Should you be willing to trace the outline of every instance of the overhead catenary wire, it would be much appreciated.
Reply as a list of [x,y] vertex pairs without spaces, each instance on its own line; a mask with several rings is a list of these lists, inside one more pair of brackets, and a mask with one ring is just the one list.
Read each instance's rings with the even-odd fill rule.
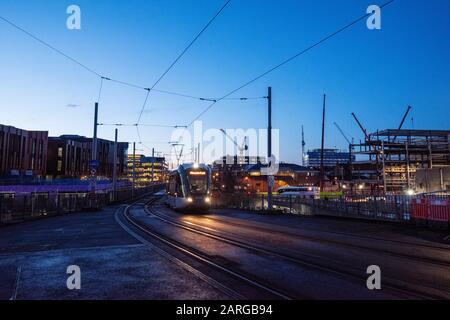
[[[145,87],[143,86],[124,81],[110,78],[102,77],[104,79],[126,86],[137,89],[163,94],[170,95],[187,98],[196,100],[214,102],[220,98],[206,97],[192,95],[171,91]],[[243,100],[241,101],[250,100],[263,99],[267,97],[230,97],[223,100]]]
[[57,53],[70,60],[84,69],[93,74],[101,78],[101,74],[89,67],[82,63],[78,60],[72,57],[43,40],[13,22],[8,19],[7,19],[2,16],[0,16],[0,20],[2,20],[13,27],[19,30],[48,48]]
[[[150,90],[154,89],[158,84],[168,73],[183,56],[192,46],[197,40],[205,31],[220,14],[230,2],[232,0],[227,0],[223,6],[220,9],[208,22],[202,29],[194,38],[188,45],[176,58],[150,88]],[[143,113],[145,109],[145,105],[144,105],[139,115],[137,122],[139,124]]]
[[[248,100],[252,100],[267,99],[267,96],[262,96],[260,97],[245,97],[227,98],[221,99],[224,100],[239,100],[243,101]],[[217,100],[219,99],[214,99]]]
[[101,77],[100,80],[100,84],[98,96],[97,101],[97,103],[100,103],[101,95],[103,87],[103,83],[104,77]]
[[[15,28],[19,30],[48,48],[80,66],[81,67],[92,74],[101,78],[101,80],[107,80],[115,82],[140,89],[147,90],[147,94],[151,91],[175,95],[211,102],[208,106],[191,121],[187,126],[191,126],[193,123],[207,112],[216,104],[222,100],[249,100],[249,98],[231,98],[230,96],[236,92],[256,81],[279,68],[326,41],[354,25],[358,22],[368,17],[372,13],[368,13],[355,20],[310,46],[291,57],[285,60],[256,77],[247,82],[218,99],[198,97],[169,91],[153,89],[135,85],[128,82],[105,77],[99,72],[98,72],[65,53],[16,24],[0,15],[0,19]],[[231,0],[229,0],[213,18],[210,22],[215,19]],[[391,0],[378,7],[383,8],[395,1]],[[166,71],[166,73],[174,66],[178,58]],[[146,105],[144,102],[143,106],[145,110]],[[153,87],[160,81],[159,79]],[[180,58],[185,52],[181,53]],[[140,115],[142,115],[143,111],[142,109]],[[200,36],[200,32],[196,38]],[[206,30],[208,24],[204,29]],[[192,43],[196,40],[195,38]],[[189,49],[188,47],[185,51]]]
[[136,124],[139,124],[139,121],[142,114],[143,110],[145,110],[145,109],[148,99],[150,93],[150,89],[148,90],[147,91],[144,102],[142,106],[142,109],[138,120]]
[[144,124],[116,123],[98,123],[99,126],[113,126],[132,127],[151,127],[170,128],[187,128],[187,126],[183,125],[173,125],[153,124]]
[[[97,71],[83,63],[79,60],[61,50],[22,27],[8,19],[0,15],[0,19],[16,29],[20,31],[28,36],[51,50],[76,64],[95,76],[99,77],[101,81],[105,80],[117,83],[126,86],[148,91],[150,88],[143,86],[137,85],[130,82],[116,79],[104,76],[102,73]],[[185,94],[167,90],[159,90],[155,89],[153,84],[151,91],[158,92],[164,94],[182,97],[199,100],[205,101],[209,101],[214,100],[209,98]],[[231,0],[229,0],[214,17],[215,18],[225,7]],[[182,57],[180,55],[177,61]],[[213,19],[208,23],[211,24]],[[202,32],[206,30],[206,25],[203,31]],[[175,64],[173,63],[170,68]],[[166,73],[171,69],[168,69]],[[191,45],[195,42],[194,40]],[[198,37],[201,35],[199,33]]]
[[[293,60],[304,54],[323,43],[356,24],[357,23],[369,17],[373,13],[366,13],[347,24],[318,41],[297,53],[290,57],[284,60],[280,63],[274,66],[240,86],[226,94],[221,98],[214,101],[209,105],[194,118],[187,126],[190,126],[212,108],[214,105],[237,92],[242,89],[262,78],[270,73],[287,64]],[[391,0],[379,6],[381,10],[381,8],[385,7],[395,1]]]
[[146,91],[159,93],[169,95],[181,97],[197,100],[206,101],[213,101],[216,99],[212,98],[204,97],[191,95],[172,91],[156,89],[154,87],[153,89],[140,85],[125,81],[112,78],[102,77],[105,81],[106,80],[129,87],[141,90],[146,90]]
[[[134,84],[130,82],[116,79],[104,76],[99,72],[90,67],[44,40],[35,35],[19,25],[0,15],[0,19],[28,36],[54,52],[60,55],[81,67],[90,73],[100,78],[100,86],[97,98],[97,102],[100,103],[104,82],[105,81],[110,81],[126,86],[147,91],[145,101],[142,108],[141,107],[140,117],[145,109],[150,91],[168,95],[170,95],[192,99],[208,102],[216,102],[217,98],[204,97],[192,95],[165,90],[160,90],[154,88],[157,83],[152,86],[152,89],[147,87]],[[231,0],[228,0],[216,14],[200,32],[183,52],[177,57],[176,62],[180,58],[207,28],[213,21],[223,10],[228,5]],[[242,101],[254,99],[252,98],[243,97],[241,98],[230,98],[230,100],[242,100]],[[166,73],[175,65],[176,61],[168,68]],[[182,126],[169,126],[177,128]],[[120,126],[124,124],[115,124],[114,125]]]

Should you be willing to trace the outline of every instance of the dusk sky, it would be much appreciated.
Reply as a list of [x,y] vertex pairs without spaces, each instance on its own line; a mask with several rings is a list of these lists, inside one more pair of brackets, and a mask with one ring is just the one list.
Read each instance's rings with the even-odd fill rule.
[[[450,109],[450,0],[397,0],[382,10],[382,30],[368,30],[364,20],[235,94],[234,97],[258,97],[267,95],[267,86],[273,87],[273,126],[280,129],[281,161],[300,163],[301,142],[300,127],[304,124],[307,149],[320,147],[322,96],[327,93],[326,147],[347,148],[345,140],[332,123],[336,121],[351,138],[362,139],[362,134],[350,114],[355,112],[369,132],[397,127],[408,105],[414,107],[404,127],[418,129],[449,129]],[[150,87],[225,2],[217,0],[151,0],[117,1],[98,0],[44,1],[0,0],[0,16],[8,19],[105,76]],[[364,14],[369,5],[383,2],[355,0],[337,1],[233,0],[160,83],[156,88],[202,97],[220,97],[282,61]],[[30,130],[48,130],[50,135],[73,134],[92,136],[93,110],[100,86],[99,78],[0,20],[0,102],[1,114],[0,123]],[[266,100],[229,100],[219,102],[201,118],[204,128],[263,128],[267,127]],[[145,91],[105,81],[100,102],[99,123],[136,123],[146,94]],[[151,92],[142,124],[183,125],[188,123],[207,106],[207,102]],[[167,152],[171,129],[146,127],[140,129],[143,143],[160,151]],[[82,15],[81,30],[67,30],[66,25],[66,8],[73,3],[80,6]],[[119,137],[121,141],[138,141],[135,127],[120,127]],[[114,139],[114,127],[99,127],[99,137]]]

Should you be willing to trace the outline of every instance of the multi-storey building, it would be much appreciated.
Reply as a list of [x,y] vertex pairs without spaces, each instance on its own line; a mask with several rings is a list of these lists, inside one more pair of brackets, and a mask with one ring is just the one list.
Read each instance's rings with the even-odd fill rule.
[[29,131],[5,125],[0,125],[0,176],[14,177],[23,176],[43,177],[46,171],[47,157],[48,131]]
[[[90,175],[92,154],[93,139],[75,135],[63,135],[59,137],[49,137],[47,175],[54,178],[80,178]],[[97,153],[96,160],[98,161],[97,174],[100,177],[111,178],[113,174],[114,160],[114,142],[102,139],[97,139]],[[124,175],[126,167],[128,143],[124,142],[118,142],[117,161],[117,171],[119,176]]]
[[[333,167],[340,164],[346,164],[350,162],[355,160],[355,157],[348,152],[340,151],[336,149],[324,149],[323,162],[324,167]],[[307,152],[307,162],[309,167],[319,168],[321,165],[321,149],[315,149]]]
[[135,178],[135,183],[136,187],[142,187],[146,186],[150,183],[155,182],[164,182],[165,180],[168,169],[168,166],[164,157],[147,157],[143,155],[128,155],[127,170],[127,176],[130,181],[134,180],[133,179],[133,166],[134,164]]

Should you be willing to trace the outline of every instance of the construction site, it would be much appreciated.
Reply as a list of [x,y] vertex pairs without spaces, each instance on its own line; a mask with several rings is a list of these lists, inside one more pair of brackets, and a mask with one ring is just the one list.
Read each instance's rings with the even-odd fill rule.
[[368,134],[354,113],[352,115],[364,134],[365,141],[357,143],[349,143],[349,152],[355,156],[355,160],[350,162],[348,179],[343,183],[351,192],[364,192],[372,194],[389,195],[398,195],[403,194],[412,195],[420,193],[447,193],[450,189],[450,130],[421,130],[401,129],[411,108],[410,105],[397,129],[387,129]]

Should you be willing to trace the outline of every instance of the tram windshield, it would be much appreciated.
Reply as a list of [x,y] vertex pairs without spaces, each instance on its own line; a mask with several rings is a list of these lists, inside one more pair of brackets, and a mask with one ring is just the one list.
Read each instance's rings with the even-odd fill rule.
[[205,171],[190,171],[188,175],[188,180],[189,184],[190,192],[194,194],[203,194],[207,193],[208,185],[208,180],[207,175]]

